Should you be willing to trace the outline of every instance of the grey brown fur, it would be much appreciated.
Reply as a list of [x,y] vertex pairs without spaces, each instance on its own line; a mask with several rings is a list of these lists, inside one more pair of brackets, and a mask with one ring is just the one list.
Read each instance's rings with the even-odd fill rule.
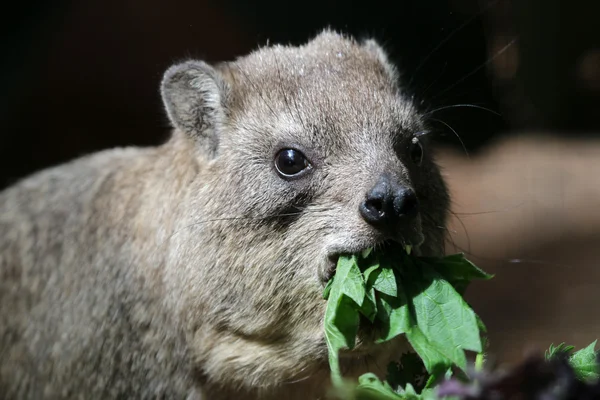
[[[400,88],[397,73],[376,41],[359,42],[327,30],[302,47],[278,46],[263,48],[235,61],[212,66],[194,60],[169,68],[162,83],[162,98],[175,129],[170,139],[159,147],[116,149],[97,153],[33,175],[0,194],[0,399],[143,399],[322,398],[328,382],[327,350],[323,332],[325,302],[321,296],[331,253],[356,251],[382,243],[383,235],[360,218],[358,205],[383,172],[417,191],[421,214],[406,230],[405,240],[419,243],[423,254],[441,254],[449,195],[427,146],[422,166],[412,165],[406,152],[412,135],[425,129],[422,120]],[[343,357],[345,372],[356,374],[374,369],[406,346],[402,340],[374,348],[365,332],[356,351]],[[300,179],[284,180],[274,171],[273,160],[276,151],[290,146],[305,152],[313,168]]]

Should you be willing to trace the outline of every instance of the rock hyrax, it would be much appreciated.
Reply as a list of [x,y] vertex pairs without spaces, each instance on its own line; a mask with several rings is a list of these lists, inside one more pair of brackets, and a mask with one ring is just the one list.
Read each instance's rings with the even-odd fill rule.
[[[115,149],[94,154],[33,175],[0,194],[0,397],[4,399],[183,399],[322,398],[329,376],[323,326],[326,303],[321,294],[338,254],[354,252],[389,241],[411,243],[423,254],[441,255],[449,200],[447,191],[427,143],[425,122],[400,85],[398,73],[388,60],[385,51],[373,40],[360,41],[326,30],[303,46],[270,46],[233,61],[211,66],[201,61],[186,61],[167,69],[160,89],[165,108],[174,129],[169,141],[157,147]],[[364,333],[356,350],[342,356],[344,370],[351,375],[382,368],[404,341],[375,347]]]

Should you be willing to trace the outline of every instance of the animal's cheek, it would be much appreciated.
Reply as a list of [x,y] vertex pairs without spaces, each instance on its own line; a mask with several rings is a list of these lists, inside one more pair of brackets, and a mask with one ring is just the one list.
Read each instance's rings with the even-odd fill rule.
[[294,306],[289,314],[289,322],[293,328],[290,332],[290,341],[297,341],[304,346],[312,343],[310,351],[314,353],[319,348],[325,343],[324,330],[324,321],[327,302],[322,297],[322,288],[320,288],[317,293],[311,293],[309,298],[298,298]]
[[247,339],[258,339],[276,343],[288,341],[299,336],[305,338],[320,337],[322,329],[325,310],[325,301],[322,297],[322,289],[317,289],[317,285],[294,285],[294,281],[282,284],[273,291],[269,292],[265,291],[258,297],[246,299],[254,303],[245,307],[239,307],[227,323],[227,330]]

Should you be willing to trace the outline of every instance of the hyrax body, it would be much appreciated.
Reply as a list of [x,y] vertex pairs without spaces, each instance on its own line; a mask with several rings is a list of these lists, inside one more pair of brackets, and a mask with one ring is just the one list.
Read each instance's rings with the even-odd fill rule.
[[[302,47],[265,47],[235,61],[212,66],[193,60],[168,69],[161,86],[165,108],[174,128],[171,138],[159,147],[114,149],[91,155],[31,176],[0,194],[0,399],[134,399],[319,398],[326,392],[329,373],[322,321],[326,304],[321,295],[337,255],[359,251],[390,240],[414,244],[422,254],[442,254],[448,193],[423,137],[424,122],[402,90],[396,73],[375,41],[358,42],[327,30]],[[356,350],[342,356],[344,371],[351,375],[375,370],[397,354],[405,344],[401,340],[382,346],[374,346],[365,332]]]

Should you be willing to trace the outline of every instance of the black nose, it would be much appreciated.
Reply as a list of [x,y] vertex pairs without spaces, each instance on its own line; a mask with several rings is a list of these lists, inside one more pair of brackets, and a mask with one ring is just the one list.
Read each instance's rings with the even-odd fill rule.
[[393,229],[401,219],[408,219],[416,215],[418,210],[418,201],[415,193],[412,189],[395,182],[384,174],[373,188],[368,191],[364,201],[360,204],[359,209],[362,216],[367,222],[380,228],[384,228]]

